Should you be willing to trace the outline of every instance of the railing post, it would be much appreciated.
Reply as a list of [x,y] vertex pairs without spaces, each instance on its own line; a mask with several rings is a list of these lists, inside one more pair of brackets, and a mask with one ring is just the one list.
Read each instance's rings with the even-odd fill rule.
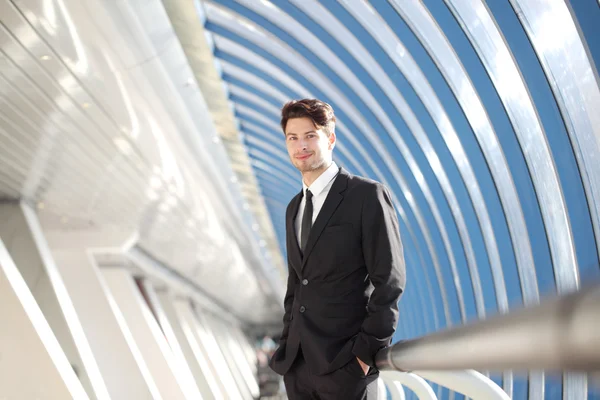
[[474,400],[510,400],[510,397],[493,381],[477,371],[471,370],[462,370],[460,371],[414,371],[414,373],[422,377],[445,387],[456,392],[461,393]]
[[408,387],[410,389],[415,393],[420,400],[437,400],[437,397],[429,384],[421,377],[413,373],[408,373],[397,371],[381,371],[380,375],[389,387],[393,400],[400,399],[404,400],[405,396],[404,391],[402,386]]
[[382,378],[386,384],[386,386],[388,389],[390,393],[391,397],[392,400],[405,400],[406,397],[405,394],[403,386],[398,382],[392,379],[388,380],[389,379]]
[[384,381],[381,377],[379,377],[376,382],[378,391],[377,392],[377,400],[387,400],[386,391],[386,385]]

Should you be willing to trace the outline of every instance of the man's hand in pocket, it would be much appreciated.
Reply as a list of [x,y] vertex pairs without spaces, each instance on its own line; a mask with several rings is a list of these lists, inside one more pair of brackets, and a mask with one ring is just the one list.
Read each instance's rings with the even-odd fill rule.
[[357,359],[365,375],[367,375],[368,372],[370,367],[366,364],[363,362],[357,357]]

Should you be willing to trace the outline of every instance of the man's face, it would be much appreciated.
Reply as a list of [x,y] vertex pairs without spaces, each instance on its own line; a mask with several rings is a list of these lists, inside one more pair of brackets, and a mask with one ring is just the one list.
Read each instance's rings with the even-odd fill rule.
[[332,159],[332,153],[336,139],[334,131],[328,136],[322,129],[317,130],[311,119],[306,117],[288,119],[285,135],[287,150],[293,165],[302,173],[318,170],[329,165]]

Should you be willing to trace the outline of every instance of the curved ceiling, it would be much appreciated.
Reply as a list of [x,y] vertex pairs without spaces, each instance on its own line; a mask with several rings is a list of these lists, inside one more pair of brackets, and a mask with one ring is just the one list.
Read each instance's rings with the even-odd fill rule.
[[[279,321],[284,278],[282,263],[266,249],[272,227],[260,198],[243,176],[243,157],[227,154],[225,143],[233,133],[237,141],[237,130],[231,117],[231,128],[210,109],[186,54],[161,1],[132,0],[128,2],[63,0],[0,1],[0,201],[24,200],[37,209],[46,237],[54,248],[93,250],[109,263],[147,262],[145,270],[162,271],[181,280],[194,292],[199,292],[244,322],[259,324]],[[202,27],[192,6],[192,19]],[[205,54],[212,66],[212,52]],[[122,257],[103,257],[105,252]]]
[[[288,200],[300,190],[300,176],[289,164],[278,122],[281,105],[291,98],[316,97],[331,103],[336,113],[338,140],[334,157],[348,171],[382,181],[392,190],[400,219],[409,280],[401,305],[401,322],[395,340],[416,336],[539,301],[540,297],[575,290],[587,280],[599,278],[600,212],[600,94],[597,66],[600,61],[600,4],[595,0],[560,1],[550,0],[444,0],[335,1],[295,0],[202,0],[198,10],[212,41],[215,55],[259,185],[285,255],[284,216]],[[566,373],[561,380],[537,372],[514,376],[509,371],[495,378],[514,398],[559,398],[582,398],[587,391],[586,377]]]

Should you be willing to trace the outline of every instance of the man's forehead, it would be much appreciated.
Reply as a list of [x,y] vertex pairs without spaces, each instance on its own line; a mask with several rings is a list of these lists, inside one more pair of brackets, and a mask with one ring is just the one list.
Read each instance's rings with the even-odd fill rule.
[[292,118],[288,119],[287,123],[287,127],[291,126],[295,126],[295,127],[307,130],[313,128],[311,129],[316,129],[316,126],[314,122],[311,118],[307,117],[294,117],[296,118]]

